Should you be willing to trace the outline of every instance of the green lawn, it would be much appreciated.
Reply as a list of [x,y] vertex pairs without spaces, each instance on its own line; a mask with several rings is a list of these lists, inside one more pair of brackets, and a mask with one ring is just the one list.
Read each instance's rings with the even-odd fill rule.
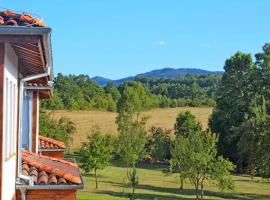
[[[166,176],[162,173],[162,166],[147,165],[145,164],[138,169],[139,181],[139,186],[137,187],[136,194],[137,199],[165,200],[184,199],[195,199],[193,186],[187,182],[184,190],[179,190],[178,178],[174,175]],[[118,166],[111,166],[99,172],[99,189],[95,189],[94,179],[93,175],[88,174],[84,175],[84,180],[85,188],[78,192],[78,196],[77,199],[82,200],[128,200],[128,193],[132,190],[127,187],[123,188],[123,183],[126,173],[125,168]],[[242,176],[233,176],[234,181],[235,179],[236,188],[234,192],[220,192],[213,184],[209,183],[205,186],[205,199],[229,199],[233,200],[246,199],[270,199],[270,182],[263,181],[259,177],[252,180],[248,177]]]

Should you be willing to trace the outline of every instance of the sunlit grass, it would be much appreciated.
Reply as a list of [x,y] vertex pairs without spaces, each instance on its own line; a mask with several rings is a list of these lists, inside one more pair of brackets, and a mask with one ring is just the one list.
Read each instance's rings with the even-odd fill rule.
[[[138,169],[139,181],[139,185],[136,191],[136,199],[166,200],[187,199],[195,199],[194,187],[187,181],[184,186],[184,190],[180,190],[177,176],[173,175],[167,176],[162,173],[162,166],[149,165],[145,164]],[[111,166],[99,172],[99,189],[95,190],[94,178],[91,174],[84,175],[85,188],[78,192],[78,200],[129,200],[128,195],[131,191],[131,188],[127,187],[123,188],[123,182],[126,182],[125,176],[126,172],[124,167],[119,166]],[[205,187],[205,199],[230,199],[234,200],[241,199],[270,199],[270,183],[258,178],[252,180],[246,176],[235,176],[234,174],[233,179],[235,180],[236,188],[234,192],[220,192],[214,184],[207,183]]]

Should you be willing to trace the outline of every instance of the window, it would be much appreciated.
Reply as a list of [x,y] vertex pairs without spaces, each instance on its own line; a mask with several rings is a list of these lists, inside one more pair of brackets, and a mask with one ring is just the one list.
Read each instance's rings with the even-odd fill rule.
[[33,103],[32,105],[33,99],[33,92],[31,91],[27,91],[24,96],[23,101],[23,110],[22,129],[22,139],[21,137],[22,144],[22,148],[27,149],[31,149],[32,147],[32,113],[33,115],[32,110]]
[[8,137],[9,133],[9,113],[10,115],[9,107],[10,109],[9,103],[10,105],[9,98],[9,81],[10,80],[6,79],[6,88],[5,86],[6,90],[6,96],[5,94],[6,99],[5,110],[6,110],[5,113],[5,158],[8,158],[9,156],[9,135]]
[[17,122],[16,117],[17,119],[17,89],[16,84],[11,81],[7,78],[6,77],[5,84],[5,127],[4,142],[5,140],[4,147],[5,159],[7,159],[13,155],[16,151],[16,138]]

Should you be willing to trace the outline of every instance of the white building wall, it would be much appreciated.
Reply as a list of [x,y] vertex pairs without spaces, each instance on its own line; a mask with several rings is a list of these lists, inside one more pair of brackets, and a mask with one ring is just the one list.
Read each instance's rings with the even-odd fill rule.
[[37,126],[36,133],[36,152],[34,153],[38,153],[39,141],[39,93],[37,96],[37,113],[36,128]]
[[7,42],[5,45],[5,70],[4,93],[4,115],[3,144],[2,149],[3,147],[3,157],[2,186],[2,200],[11,200],[15,193],[16,171],[16,150],[17,136],[18,102],[18,59],[14,51],[10,45]]

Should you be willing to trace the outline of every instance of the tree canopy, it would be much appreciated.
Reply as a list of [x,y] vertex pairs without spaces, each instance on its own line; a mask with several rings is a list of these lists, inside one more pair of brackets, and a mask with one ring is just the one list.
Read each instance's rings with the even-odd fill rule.
[[263,48],[263,52],[255,55],[256,61],[252,61],[252,55],[238,52],[226,61],[224,66],[225,72],[223,75],[220,86],[217,91],[216,100],[216,106],[209,122],[209,125],[212,131],[219,134],[218,152],[236,163],[240,171],[244,167],[246,171],[253,176],[256,173],[265,174],[265,176],[270,176],[264,173],[268,171],[267,167],[261,163],[269,163],[269,158],[262,155],[261,153],[269,150],[267,144],[269,141],[269,124],[268,122],[270,110],[270,81],[269,77],[270,71],[270,44],[265,44]]
[[81,75],[64,75],[60,73],[54,78],[54,94],[51,99],[42,101],[42,107],[46,109],[55,110],[59,109],[78,110],[103,110],[115,112],[119,107],[121,96],[122,94],[126,98],[131,94],[135,101],[140,96],[144,96],[145,109],[150,109],[154,107],[164,107],[189,106],[197,106],[206,105],[211,106],[215,105],[214,97],[216,89],[220,81],[220,75],[204,75],[200,76],[190,75],[173,79],[163,78],[146,78],[142,77],[138,78],[134,81],[125,82],[118,87],[109,82],[104,88],[97,84],[87,75],[79,74]]
[[97,126],[88,137],[88,141],[84,143],[80,150],[79,155],[80,166],[85,172],[89,172],[94,169],[96,185],[96,189],[98,188],[97,171],[103,169],[107,166],[108,166],[112,158],[112,148],[111,139],[109,135],[102,135],[100,130]]

